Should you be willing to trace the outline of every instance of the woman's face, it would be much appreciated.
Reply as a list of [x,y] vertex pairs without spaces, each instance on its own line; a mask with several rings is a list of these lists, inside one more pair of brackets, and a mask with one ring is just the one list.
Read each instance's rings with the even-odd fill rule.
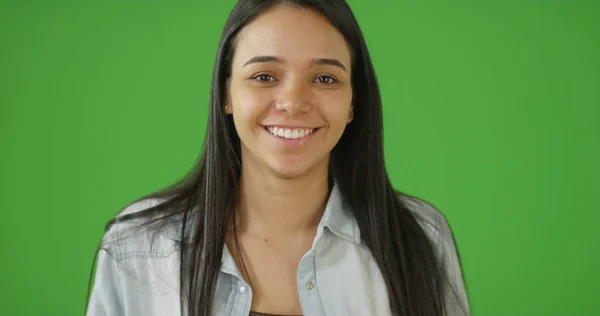
[[352,119],[351,56],[345,39],[327,19],[314,10],[287,6],[277,6],[258,17],[239,32],[232,64],[232,74],[228,81],[227,112],[232,114],[237,132],[241,141],[243,164],[267,169],[284,178],[298,177],[311,171],[327,170],[330,152],[340,138],[346,126]]

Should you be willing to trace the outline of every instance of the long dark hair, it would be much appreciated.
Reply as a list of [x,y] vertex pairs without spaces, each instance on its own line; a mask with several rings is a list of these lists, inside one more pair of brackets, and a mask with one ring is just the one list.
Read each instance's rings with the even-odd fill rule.
[[187,176],[172,186],[139,199],[160,198],[163,202],[142,212],[115,217],[107,226],[107,231],[113,223],[145,218],[144,224],[152,223],[162,225],[175,220],[182,221],[180,249],[180,273],[181,307],[191,316],[209,315],[221,262],[227,227],[233,216],[238,197],[239,182],[241,171],[241,155],[240,142],[231,117],[224,112],[226,81],[230,74],[237,33],[259,14],[280,3],[315,9],[325,16],[344,36],[351,52],[354,118],[331,153],[329,176],[334,179],[344,200],[351,208],[359,226],[363,243],[369,248],[381,271],[389,294],[390,307],[394,315],[443,315],[448,278],[436,254],[434,246],[414,213],[407,208],[398,197],[399,193],[393,189],[385,168],[383,145],[383,126],[381,97],[374,69],[360,28],[350,8],[344,0],[240,0],[233,9],[225,25],[219,45],[213,72],[208,125],[203,149],[196,165]]

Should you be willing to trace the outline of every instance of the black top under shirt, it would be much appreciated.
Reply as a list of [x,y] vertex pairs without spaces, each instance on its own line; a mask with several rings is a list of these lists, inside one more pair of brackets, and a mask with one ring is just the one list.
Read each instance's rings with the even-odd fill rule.
[[250,311],[250,312],[249,316],[303,316],[301,315],[283,315],[269,314],[257,312]]

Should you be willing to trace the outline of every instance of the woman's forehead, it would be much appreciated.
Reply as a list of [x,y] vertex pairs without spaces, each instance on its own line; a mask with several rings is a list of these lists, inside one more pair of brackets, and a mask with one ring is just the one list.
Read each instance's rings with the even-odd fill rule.
[[316,10],[289,6],[277,6],[260,15],[240,31],[237,39],[234,63],[243,65],[247,60],[256,56],[276,56],[291,62],[304,62],[319,58],[331,58],[341,60],[345,65],[350,65],[350,54],[348,46],[343,36],[327,19]]

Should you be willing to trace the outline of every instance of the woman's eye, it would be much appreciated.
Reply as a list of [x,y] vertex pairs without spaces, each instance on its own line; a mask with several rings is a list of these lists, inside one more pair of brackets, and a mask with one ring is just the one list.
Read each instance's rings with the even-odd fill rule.
[[267,82],[272,81],[275,79],[271,76],[266,74],[260,74],[254,77],[254,79],[255,79],[262,82]]
[[318,78],[315,80],[319,83],[327,84],[331,84],[337,82],[335,79],[330,76],[323,75],[323,76],[316,77]]

